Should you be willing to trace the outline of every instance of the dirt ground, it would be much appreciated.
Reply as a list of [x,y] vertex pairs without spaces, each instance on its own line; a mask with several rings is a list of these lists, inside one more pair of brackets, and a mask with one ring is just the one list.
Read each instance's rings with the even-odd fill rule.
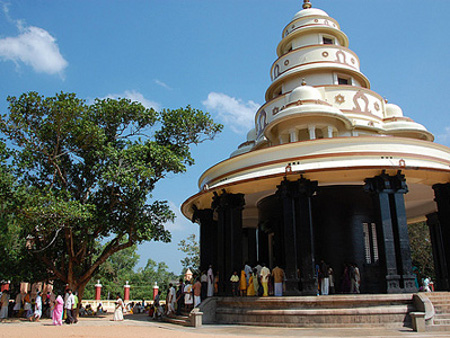
[[149,320],[148,315],[131,315],[125,316],[125,320],[121,322],[116,322],[112,321],[112,314],[99,317],[81,317],[78,323],[73,325],[53,326],[52,321],[48,319],[44,319],[39,322],[28,322],[24,320],[15,319],[0,323],[0,337],[10,338],[14,337],[39,338],[67,337],[82,338],[86,337],[103,338],[122,337],[120,338],[131,337],[137,338],[146,337],[158,338],[197,337],[199,336],[195,333],[186,332],[183,327],[180,331],[175,325],[174,329],[161,327],[165,324]]
[[149,320],[148,315],[125,315],[125,320],[121,322],[112,321],[112,314],[100,317],[82,317],[78,323],[73,325],[65,325],[58,327],[53,326],[51,320],[45,319],[39,322],[31,322],[15,319],[0,323],[0,338],[13,338],[17,337],[30,338],[51,338],[55,337],[86,338],[113,338],[117,337],[124,338],[139,338],[143,337],[162,338],[217,338],[232,337],[239,338],[270,337],[306,337],[310,338],[325,337],[340,337],[353,338],[360,337],[373,338],[384,337],[397,338],[450,337],[450,332],[432,332],[416,333],[409,329],[397,330],[378,328],[342,329],[318,329],[284,328],[254,327],[230,325],[206,325],[197,329]]

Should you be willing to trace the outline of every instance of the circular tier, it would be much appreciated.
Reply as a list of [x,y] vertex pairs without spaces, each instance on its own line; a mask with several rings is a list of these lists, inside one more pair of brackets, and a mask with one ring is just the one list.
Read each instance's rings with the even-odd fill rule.
[[[366,178],[378,175],[384,170],[393,173],[400,169],[405,176],[412,196],[425,187],[430,191],[433,184],[450,182],[450,148],[430,142],[400,137],[372,136],[361,136],[311,140],[284,144],[242,154],[221,162],[207,170],[201,177],[199,181],[200,192],[188,199],[182,206],[182,211],[186,217],[190,218],[194,204],[198,209],[209,208],[213,194],[225,189],[231,193],[241,193],[246,195],[247,207],[251,207],[252,196],[260,196],[268,192],[272,193],[284,177],[295,179],[302,175],[311,180],[317,180],[322,185],[363,184]],[[421,204],[416,201],[414,207],[419,209],[430,208],[433,203]]]
[[360,62],[358,56],[352,51],[345,47],[334,45],[328,45],[321,44],[317,45],[312,45],[303,47],[292,51],[284,55],[274,62],[271,69],[271,78],[273,82],[276,79],[292,69],[308,64],[327,63],[331,63],[339,65],[346,65],[356,71],[360,71]]

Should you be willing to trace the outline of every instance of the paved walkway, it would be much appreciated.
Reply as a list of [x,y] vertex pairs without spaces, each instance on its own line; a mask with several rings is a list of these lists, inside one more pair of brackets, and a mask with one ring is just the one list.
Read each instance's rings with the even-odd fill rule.
[[126,315],[124,322],[117,322],[111,321],[112,315],[108,315],[101,317],[82,317],[77,325],[65,325],[61,327],[54,327],[49,319],[45,319],[38,323],[24,321],[15,319],[11,321],[0,323],[0,337],[31,337],[35,338],[44,337],[87,337],[104,338],[119,337],[123,338],[128,337],[176,338],[213,337],[221,338],[225,336],[232,337],[307,337],[311,338],[322,337],[343,337],[352,338],[361,337],[374,338],[378,337],[405,338],[434,337],[450,337],[450,332],[433,332],[417,333],[408,328],[400,329],[367,328],[347,329],[325,329],[281,328],[226,325],[207,325],[197,329],[149,320],[147,315]]

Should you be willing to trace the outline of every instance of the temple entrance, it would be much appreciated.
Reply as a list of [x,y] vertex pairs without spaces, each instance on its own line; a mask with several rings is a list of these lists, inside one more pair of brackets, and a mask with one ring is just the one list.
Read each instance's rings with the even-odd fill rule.
[[[400,183],[405,181],[402,175],[395,176],[381,175],[369,180],[367,186],[322,186],[311,189],[312,183],[301,178],[298,182],[283,181],[276,194],[267,197],[258,202],[259,218],[258,232],[259,236],[258,257],[272,268],[277,265],[282,266],[287,272],[287,278],[291,280],[292,294],[317,294],[317,266],[322,260],[334,269],[335,288],[337,293],[346,293],[350,291],[345,285],[346,267],[357,266],[361,274],[361,285],[360,289],[362,293],[396,293],[416,291],[412,268],[403,195],[405,190]],[[398,182],[395,189],[385,189],[378,185],[387,181]],[[303,289],[299,290],[297,285],[302,285]]]

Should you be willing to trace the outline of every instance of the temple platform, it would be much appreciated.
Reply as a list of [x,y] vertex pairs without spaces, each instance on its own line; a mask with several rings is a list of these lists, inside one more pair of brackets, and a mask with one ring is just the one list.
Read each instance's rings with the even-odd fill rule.
[[[226,324],[283,327],[325,328],[337,328],[380,327],[397,329],[404,328],[413,328],[417,331],[450,330],[447,321],[450,316],[450,295],[447,291],[442,293],[396,294],[333,295],[325,296],[291,297],[213,297],[206,300],[194,311],[202,312],[202,324]],[[436,311],[432,303],[436,303]]]

